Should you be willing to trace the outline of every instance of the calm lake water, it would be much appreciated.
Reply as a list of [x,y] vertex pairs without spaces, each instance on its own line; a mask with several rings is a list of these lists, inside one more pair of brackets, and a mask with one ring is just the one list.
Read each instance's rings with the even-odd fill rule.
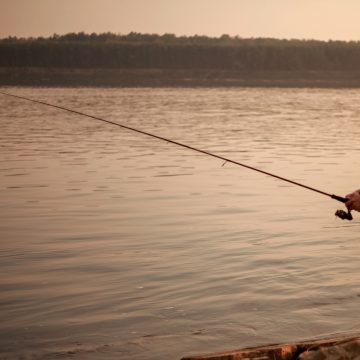
[[[335,218],[334,212],[343,205],[327,197],[230,164],[163,142],[73,114],[0,95],[0,239],[0,359],[179,359],[186,354],[206,352],[360,332],[360,214],[354,214],[354,221],[348,222]],[[360,187],[360,90],[280,89],[58,89],[7,88],[8,92],[57,104],[148,131],[299,181],[327,192],[343,195]]]

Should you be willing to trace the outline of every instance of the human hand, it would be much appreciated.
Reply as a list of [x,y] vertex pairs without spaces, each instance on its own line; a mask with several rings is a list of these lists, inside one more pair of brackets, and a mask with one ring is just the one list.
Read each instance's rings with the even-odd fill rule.
[[346,195],[346,198],[350,199],[345,203],[345,204],[349,211],[350,210],[360,211],[360,189],[359,189],[350,194]]

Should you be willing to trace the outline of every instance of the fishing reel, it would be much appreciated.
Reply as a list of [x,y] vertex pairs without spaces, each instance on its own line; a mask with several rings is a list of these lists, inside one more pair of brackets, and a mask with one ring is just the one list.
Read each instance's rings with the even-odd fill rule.
[[336,216],[343,220],[349,220],[349,221],[353,220],[353,218],[350,210],[347,211],[347,212],[343,210],[338,210],[335,212],[335,216]]
[[[351,215],[351,210],[347,208],[347,212],[343,210],[338,210],[335,212],[335,216],[338,217],[343,220],[349,220],[349,221],[353,220],[352,213]],[[345,204],[346,203],[349,201],[349,198],[338,196],[333,194],[331,197],[332,198],[336,200]]]

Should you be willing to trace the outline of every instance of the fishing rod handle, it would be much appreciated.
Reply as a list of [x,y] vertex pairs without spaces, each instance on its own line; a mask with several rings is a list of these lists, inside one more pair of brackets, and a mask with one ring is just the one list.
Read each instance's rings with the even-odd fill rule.
[[345,203],[350,200],[350,199],[339,196],[333,194],[332,193],[331,198],[343,203]]

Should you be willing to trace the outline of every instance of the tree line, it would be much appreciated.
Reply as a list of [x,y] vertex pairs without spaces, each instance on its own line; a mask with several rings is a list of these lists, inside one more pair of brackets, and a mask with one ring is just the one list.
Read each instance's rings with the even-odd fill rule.
[[319,70],[334,71],[360,71],[360,42],[273,39],[269,38],[255,38],[247,39],[225,35],[215,38],[204,36],[182,36],[132,33],[125,35],[109,33],[100,34],[71,33],[61,36],[57,35],[47,38],[20,38],[12,37],[0,39],[0,67],[34,67],[75,69],[79,68],[144,69],[206,69],[248,71],[315,71]]

